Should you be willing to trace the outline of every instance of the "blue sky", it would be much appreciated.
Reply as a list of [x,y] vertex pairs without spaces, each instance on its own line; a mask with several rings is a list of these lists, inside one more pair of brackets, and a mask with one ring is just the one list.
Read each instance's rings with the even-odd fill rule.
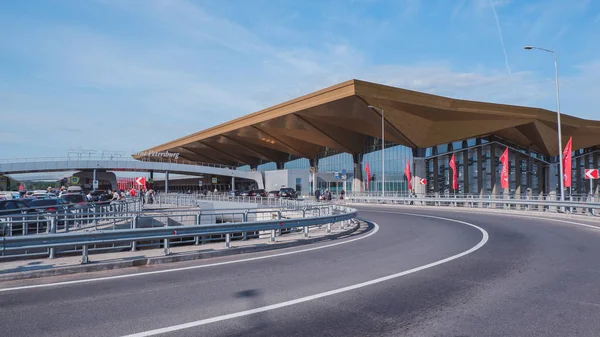
[[585,118],[600,120],[600,1],[584,0],[337,0],[330,1],[244,0],[98,0],[92,1],[58,0],[54,1],[0,1],[0,141],[4,144],[0,158],[48,156],[64,156],[70,148],[122,151],[128,154],[186,135],[327,86],[354,78],[453,97],[555,109],[552,54],[522,50],[526,44],[558,50],[562,112]]

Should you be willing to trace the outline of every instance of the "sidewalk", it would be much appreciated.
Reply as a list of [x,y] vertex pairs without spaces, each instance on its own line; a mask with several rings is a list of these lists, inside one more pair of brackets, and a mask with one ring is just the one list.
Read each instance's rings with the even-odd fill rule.
[[225,242],[216,242],[199,245],[171,246],[169,255],[163,255],[163,249],[147,249],[135,251],[126,251],[106,253],[98,253],[90,252],[88,264],[81,264],[81,255],[58,256],[54,259],[42,258],[0,262],[0,281],[16,280],[106,270],[137,266],[158,264],[208,258],[238,254],[258,252],[291,247],[343,237],[351,234],[366,224],[362,223],[358,224],[350,223],[344,230],[337,224],[332,226],[331,233],[327,233],[325,225],[320,228],[314,227],[310,229],[309,237],[305,239],[302,231],[277,237],[275,242],[270,242],[270,238],[264,238],[250,239],[245,241],[239,240],[231,241],[231,248],[225,248]]

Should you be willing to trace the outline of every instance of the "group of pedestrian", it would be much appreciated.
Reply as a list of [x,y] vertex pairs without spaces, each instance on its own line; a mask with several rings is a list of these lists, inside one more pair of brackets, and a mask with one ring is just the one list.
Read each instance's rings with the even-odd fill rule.
[[315,192],[315,197],[316,201],[324,200],[326,201],[330,201],[332,200],[332,196],[331,191],[330,192],[327,188],[321,195],[321,191],[317,189]]

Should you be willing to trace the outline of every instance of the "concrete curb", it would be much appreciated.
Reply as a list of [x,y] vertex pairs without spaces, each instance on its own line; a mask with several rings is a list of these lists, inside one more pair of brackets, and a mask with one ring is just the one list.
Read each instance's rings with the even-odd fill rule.
[[143,258],[133,260],[125,261],[89,263],[89,264],[64,267],[57,267],[49,269],[4,274],[0,274],[0,281],[10,281],[64,275],[116,269],[148,265],[152,265],[218,257],[267,251],[305,245],[323,241],[332,240],[352,234],[360,228],[361,222],[342,232],[325,236],[270,244],[266,244],[242,247],[236,247],[206,252],[194,252],[176,253],[166,256]]

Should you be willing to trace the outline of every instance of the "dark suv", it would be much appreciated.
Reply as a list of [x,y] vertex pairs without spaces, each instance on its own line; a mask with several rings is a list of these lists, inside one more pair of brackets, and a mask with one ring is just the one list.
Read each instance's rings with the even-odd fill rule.
[[28,211],[28,207],[26,203],[20,200],[4,200],[0,201],[0,216],[7,215],[18,214],[22,214]]
[[287,198],[294,199],[298,196],[297,195],[296,191],[292,188],[281,188],[279,191],[279,197],[282,198]]

